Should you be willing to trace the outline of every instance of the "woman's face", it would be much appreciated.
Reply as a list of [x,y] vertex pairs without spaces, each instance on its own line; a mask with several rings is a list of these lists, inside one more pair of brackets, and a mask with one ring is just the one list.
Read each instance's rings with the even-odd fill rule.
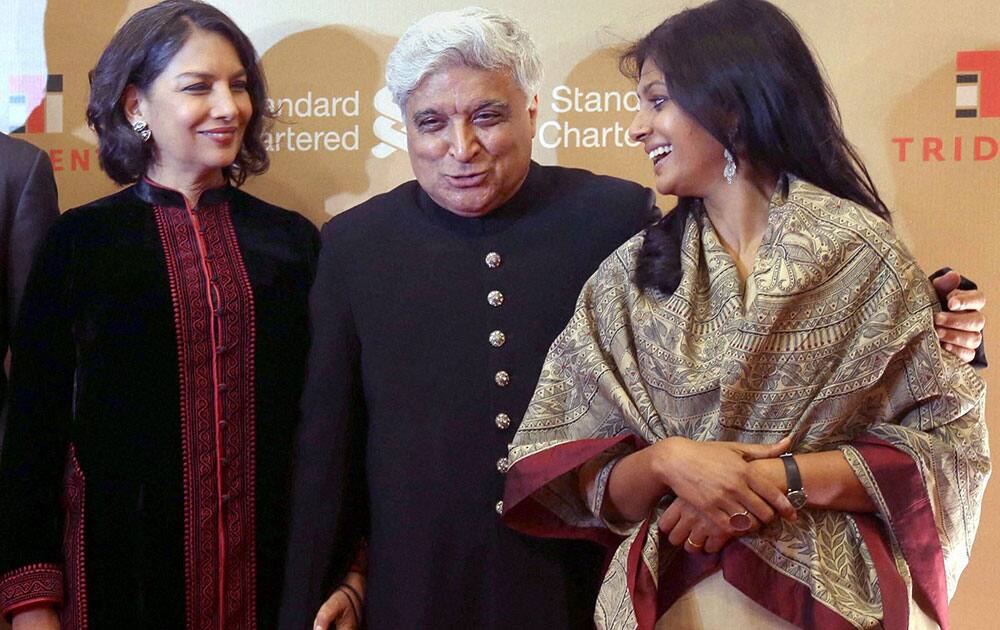
[[234,163],[242,145],[243,136],[253,110],[247,87],[247,74],[233,45],[222,35],[196,28],[164,70],[144,92],[130,87],[131,92],[126,94],[126,109],[130,122],[141,119],[146,121],[151,131],[154,145],[154,163],[147,174],[156,181],[197,180],[221,176],[221,169]]
[[723,156],[724,147],[670,98],[663,73],[649,60],[643,63],[637,88],[641,106],[630,126],[629,133],[632,140],[642,143],[644,150],[652,162],[656,189],[662,194],[701,198],[710,197],[713,189],[726,183],[722,175],[727,161]]

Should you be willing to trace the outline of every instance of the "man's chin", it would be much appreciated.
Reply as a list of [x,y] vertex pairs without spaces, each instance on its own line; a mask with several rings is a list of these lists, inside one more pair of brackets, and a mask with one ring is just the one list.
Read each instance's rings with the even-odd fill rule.
[[494,210],[498,205],[493,198],[484,198],[484,195],[458,195],[450,194],[439,200],[434,200],[440,205],[447,210],[452,213],[459,216],[472,218],[484,216]]
[[453,208],[445,207],[445,209],[458,216],[469,218],[473,218],[485,216],[494,210],[496,208],[488,207],[464,208]]

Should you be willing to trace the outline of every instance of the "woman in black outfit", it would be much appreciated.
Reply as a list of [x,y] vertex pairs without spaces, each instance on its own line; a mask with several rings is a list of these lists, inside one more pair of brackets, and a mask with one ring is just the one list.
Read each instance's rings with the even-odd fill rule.
[[102,168],[125,190],[64,213],[41,248],[26,290],[19,333],[14,341],[11,412],[0,472],[0,607],[17,628],[274,628],[283,561],[291,454],[308,341],[307,298],[318,247],[317,231],[307,219],[241,192],[239,185],[269,166],[261,134],[268,116],[265,82],[252,43],[227,16],[209,5],[189,0],[169,0],[135,14],[112,39],[93,72],[87,119],[98,135]]

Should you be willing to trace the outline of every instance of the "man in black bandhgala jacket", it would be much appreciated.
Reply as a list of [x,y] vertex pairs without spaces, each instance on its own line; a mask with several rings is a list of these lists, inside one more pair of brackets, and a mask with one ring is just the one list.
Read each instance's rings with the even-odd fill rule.
[[[531,161],[541,67],[532,43],[516,23],[497,15],[470,11],[431,16],[411,28],[393,51],[388,66],[389,85],[406,118],[411,161],[417,178],[334,218],[323,228],[321,257],[311,297],[312,341],[297,458],[293,525],[281,628],[306,628],[366,543],[365,619],[369,628],[587,628],[601,568],[602,552],[588,543],[538,540],[510,531],[499,519],[507,447],[531,395],[548,346],[570,316],[579,289],[605,256],[659,216],[652,192],[636,184],[579,170],[542,166]],[[343,612],[352,591],[330,598]]]

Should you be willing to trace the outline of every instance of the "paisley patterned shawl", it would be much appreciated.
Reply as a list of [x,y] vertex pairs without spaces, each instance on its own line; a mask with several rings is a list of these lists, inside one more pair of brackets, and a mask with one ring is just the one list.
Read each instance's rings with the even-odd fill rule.
[[[768,228],[745,286],[703,212],[691,213],[683,239],[681,285],[671,297],[639,290],[631,280],[644,235],[635,236],[606,260],[584,288],[571,321],[551,346],[535,393],[511,448],[504,517],[509,524],[532,535],[588,537],[617,547],[601,590],[594,619],[601,628],[649,628],[691,584],[720,568],[726,580],[775,614],[802,627],[845,628],[906,628],[911,598],[947,629],[947,605],[970,554],[990,466],[984,414],[985,384],[971,368],[941,350],[933,327],[933,314],[939,307],[933,289],[891,227],[868,211],[791,177],[786,196],[779,189],[771,203]],[[598,517],[601,499],[589,500],[580,489],[580,468],[670,436],[758,443],[776,441],[790,433],[797,453],[840,448],[877,507],[875,516],[804,509],[796,523],[781,522],[730,544],[719,554],[693,556],[660,542],[654,515],[621,539]]]

